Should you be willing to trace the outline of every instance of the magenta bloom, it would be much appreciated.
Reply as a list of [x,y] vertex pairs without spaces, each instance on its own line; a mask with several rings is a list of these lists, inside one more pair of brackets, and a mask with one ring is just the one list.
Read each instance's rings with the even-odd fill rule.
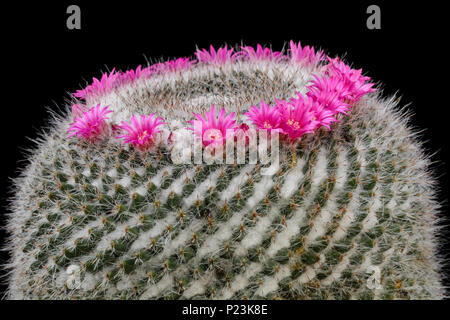
[[125,143],[131,143],[135,147],[141,150],[147,149],[153,142],[154,134],[159,133],[158,127],[164,123],[162,118],[157,118],[154,113],[149,115],[140,115],[140,118],[134,115],[133,115],[131,120],[131,124],[123,121],[120,128],[128,133],[119,136],[116,138],[123,138]]
[[249,143],[255,139],[256,139],[255,131],[250,130],[250,128],[246,123],[242,123],[236,130],[234,134],[234,137],[235,141],[244,141],[244,142],[247,147]]
[[73,104],[72,107],[72,118],[74,119],[82,116],[84,112],[88,111],[88,109],[86,105],[77,104]]
[[217,52],[211,44],[209,52],[207,49],[198,50],[195,54],[198,60],[205,63],[216,64],[224,64],[224,63],[233,61],[237,58],[235,53],[233,53],[234,49],[235,48],[228,49],[226,44],[224,47],[220,47]]
[[99,103],[97,106],[93,107],[88,111],[83,113],[80,117],[75,118],[74,122],[70,126],[68,130],[70,133],[69,137],[76,135],[81,138],[89,140],[93,140],[100,137],[104,133],[108,130],[108,126],[105,120],[109,117],[105,116],[113,111],[109,110],[107,106],[101,108]]
[[275,107],[271,108],[269,105],[262,101],[261,100],[259,109],[257,106],[252,106],[248,112],[244,113],[245,116],[246,114],[257,128],[258,130],[265,129],[269,131],[273,130],[282,131],[280,127],[280,115],[279,108]]
[[115,72],[115,69],[113,69],[110,74],[106,73],[103,74],[100,80],[93,78],[93,83],[85,88],[81,90],[76,90],[78,91],[72,94],[79,99],[85,99],[89,96],[94,95],[101,95],[107,93],[115,87],[116,81],[120,78],[120,74]]
[[320,128],[318,127],[325,126],[329,130],[332,123],[337,121],[335,117],[336,113],[332,110],[328,109],[323,105],[317,101],[309,97],[305,97],[299,93],[297,93],[298,98],[291,98],[290,103],[294,109],[297,108],[303,108],[312,113],[311,119],[315,124],[315,129]]
[[227,130],[232,130],[233,132],[237,129],[235,118],[234,120],[235,114],[234,112],[226,116],[224,107],[220,112],[218,117],[216,118],[215,106],[213,105],[208,113],[207,111],[204,116],[194,113],[196,120],[188,121],[195,127],[187,128],[194,131],[197,136],[202,138],[203,145],[206,146],[211,144],[224,143],[229,136],[229,131],[227,134]]
[[357,70],[353,69],[337,58],[334,59],[328,58],[329,64],[324,68],[329,76],[338,78],[344,83],[346,87],[348,92],[346,96],[345,95],[345,100],[351,103],[355,103],[359,101],[361,97],[376,90],[373,87],[375,83],[366,83],[372,78],[362,75],[362,69]]
[[299,62],[303,63],[307,65],[315,65],[319,63],[324,57],[323,50],[315,52],[314,46],[308,46],[302,47],[300,42],[296,43],[290,40],[290,48],[289,50],[292,63],[293,62]]
[[281,117],[281,121],[280,126],[283,131],[291,140],[295,140],[301,138],[304,134],[313,132],[320,124],[316,117],[311,105],[312,101],[308,99],[304,99],[299,97],[299,99],[293,99],[291,103],[284,101],[277,101],[277,107],[279,110]]
[[140,78],[144,78],[149,76],[154,72],[152,68],[150,67],[142,68],[140,64],[136,69],[137,70],[130,69],[132,70],[128,70],[120,75],[121,83],[132,83],[138,79]]
[[252,60],[265,60],[278,59],[282,57],[281,52],[276,51],[276,52],[273,51],[269,48],[264,48],[259,44],[257,44],[257,46],[256,50],[252,47],[249,46],[241,47],[241,51],[237,52],[237,56],[241,57],[242,56]]
[[343,113],[346,114],[350,107],[350,105],[344,102],[351,93],[346,83],[342,79],[337,77],[326,78],[319,78],[314,75],[315,79],[312,81],[312,85],[308,86],[309,90],[307,93],[308,97],[322,105],[326,109],[332,111],[333,114]]
[[190,60],[190,58],[177,58],[179,59],[170,60],[162,63],[158,63],[150,67],[156,72],[173,72],[189,68],[190,66],[196,62],[197,61]]

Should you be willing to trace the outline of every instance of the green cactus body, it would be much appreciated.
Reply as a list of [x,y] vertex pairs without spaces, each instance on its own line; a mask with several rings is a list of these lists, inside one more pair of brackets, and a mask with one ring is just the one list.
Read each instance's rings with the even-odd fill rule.
[[[71,116],[55,118],[53,129],[43,138],[22,175],[16,181],[16,192],[9,220],[11,260],[10,298],[41,299],[408,299],[443,298],[444,292],[440,280],[435,237],[437,205],[434,198],[433,182],[428,173],[429,160],[424,156],[415,134],[407,127],[407,115],[396,107],[396,101],[372,94],[359,101],[345,117],[329,131],[322,130],[301,140],[294,148],[281,144],[280,170],[272,175],[262,175],[260,164],[175,164],[168,149],[161,146],[150,152],[141,152],[112,138],[96,144],[83,143],[66,135]],[[188,69],[154,76],[117,88],[102,96],[88,98],[86,105],[109,105],[114,112],[113,121],[128,120],[132,114],[156,112],[165,118],[173,131],[180,122],[191,120],[193,112],[201,113],[213,104],[241,114],[262,100],[289,99],[298,91],[302,92],[314,74],[321,75],[321,65],[311,67],[280,60],[242,61],[217,66],[199,63]]]

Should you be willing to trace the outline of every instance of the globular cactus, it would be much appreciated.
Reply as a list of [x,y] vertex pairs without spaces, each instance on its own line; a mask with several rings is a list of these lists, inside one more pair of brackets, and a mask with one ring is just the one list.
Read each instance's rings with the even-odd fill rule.
[[[264,164],[187,164],[174,161],[172,150],[189,150],[193,135],[185,123],[194,119],[193,112],[201,114],[214,105],[236,114],[238,123],[245,119],[244,113],[263,101],[268,105],[281,104],[296,96],[310,97],[313,90],[333,86],[322,82],[333,63],[348,67],[337,59],[325,59],[324,53],[292,43],[289,52],[274,52],[269,49],[244,47],[237,54],[226,48],[196,51],[197,61],[183,58],[125,72],[111,72],[75,94],[72,111],[63,116],[55,116],[51,130],[42,137],[22,174],[15,182],[16,191],[11,207],[8,226],[11,236],[7,247],[11,251],[9,297],[15,299],[289,299],[440,299],[445,295],[440,276],[440,261],[436,251],[438,221],[433,178],[429,174],[429,160],[424,154],[415,132],[408,127],[408,113],[398,108],[396,98],[384,99],[371,88],[359,71],[346,68],[363,94],[345,99],[340,106],[346,106],[329,126],[305,133],[296,141],[280,140],[280,168],[270,174],[262,174]],[[146,144],[138,144],[150,133],[143,130],[126,144],[117,137],[127,129],[130,138],[133,128],[118,125],[136,115],[154,113],[165,122]],[[97,108],[98,126],[93,128],[79,119],[94,106],[109,106],[105,109]],[[93,132],[97,139],[88,139]]]

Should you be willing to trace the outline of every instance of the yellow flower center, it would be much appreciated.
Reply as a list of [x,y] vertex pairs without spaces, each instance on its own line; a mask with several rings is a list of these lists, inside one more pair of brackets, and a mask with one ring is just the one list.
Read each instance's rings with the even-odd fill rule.
[[299,122],[292,119],[290,119],[287,121],[287,125],[291,127],[295,130],[299,130],[301,126],[300,126]]
[[213,140],[213,141],[217,140],[221,140],[222,138],[222,134],[220,130],[216,129],[210,129],[206,131],[204,136],[207,138],[205,139],[209,141]]
[[142,141],[143,140],[148,136],[148,134],[146,130],[145,130],[139,135],[138,136],[138,140]]

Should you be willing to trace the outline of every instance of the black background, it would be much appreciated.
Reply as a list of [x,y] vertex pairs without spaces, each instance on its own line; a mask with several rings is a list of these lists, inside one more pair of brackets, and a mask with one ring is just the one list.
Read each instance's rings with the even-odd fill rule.
[[[417,129],[424,129],[423,138],[430,153],[434,153],[434,172],[438,176],[440,188],[439,199],[443,205],[442,216],[448,215],[449,160],[448,125],[449,91],[448,82],[447,31],[445,11],[438,2],[396,2],[396,6],[384,1],[360,1],[353,3],[346,1],[246,2],[242,1],[172,2],[137,1],[113,2],[73,1],[18,3],[1,9],[1,42],[3,81],[1,88],[1,155],[0,224],[3,226],[11,182],[9,178],[16,176],[24,159],[23,150],[34,146],[28,138],[35,138],[38,130],[46,125],[48,118],[47,107],[55,111],[66,102],[69,92],[74,92],[92,78],[113,67],[123,70],[147,63],[145,57],[153,59],[192,56],[197,47],[219,46],[224,44],[269,45],[279,51],[290,39],[325,49],[330,56],[342,55],[356,67],[361,68],[378,83],[386,95],[399,94],[403,105],[411,103],[409,107],[414,111],[413,124]],[[368,30],[366,26],[366,7],[375,3],[381,7],[381,30]],[[67,30],[66,25],[66,9],[72,3],[81,7],[81,30]],[[1,261],[6,261],[7,254],[2,252]],[[449,253],[447,244],[441,254]],[[5,236],[3,231],[0,240]]]

